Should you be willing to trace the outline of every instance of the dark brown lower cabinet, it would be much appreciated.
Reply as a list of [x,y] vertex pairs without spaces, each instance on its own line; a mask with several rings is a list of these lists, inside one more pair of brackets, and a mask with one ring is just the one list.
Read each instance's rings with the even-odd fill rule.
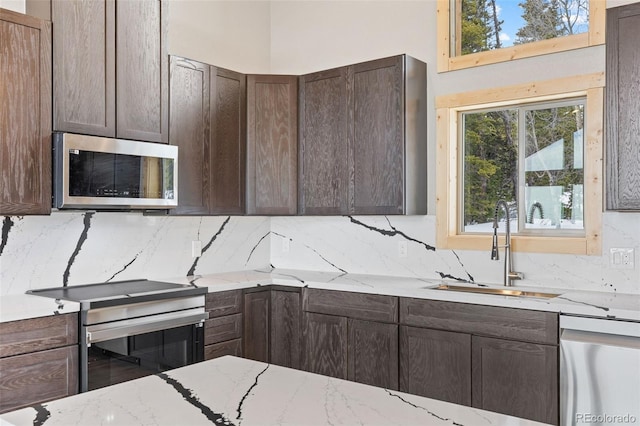
[[558,346],[547,345],[473,336],[472,347],[472,382],[473,406],[479,408],[551,424],[558,424]]
[[463,405],[470,406],[472,401],[471,396],[471,348],[472,340],[470,334],[404,326],[400,326],[400,391]]
[[300,339],[301,327],[300,294],[299,292],[272,290],[271,295],[270,334],[270,363],[278,365],[298,369],[301,367],[300,356]]
[[10,411],[18,408],[68,396],[78,393],[78,347],[75,345],[0,359],[0,412]]
[[357,382],[397,390],[398,386],[398,325],[353,319],[349,319],[348,324],[348,379]]
[[242,356],[242,339],[234,339],[234,340],[223,342],[205,346],[204,355],[204,359],[208,360],[224,356],[229,355],[240,357]]
[[244,357],[258,361],[269,362],[269,336],[270,290],[257,291],[244,294],[244,309],[245,317],[243,338],[244,336]]
[[75,394],[78,392],[78,333],[77,314],[65,314],[54,316],[35,318],[2,323],[0,330],[0,413],[43,402]]
[[304,312],[303,317],[303,339],[304,343],[302,368],[307,371],[336,378],[347,379],[347,342],[348,334],[346,317]]
[[207,360],[227,355],[242,356],[242,336],[243,328],[242,299],[242,290],[230,290],[228,291],[216,292],[207,294],[205,305],[210,317],[205,323],[205,339],[204,358]]
[[271,289],[249,290],[244,295],[244,311],[245,315],[244,328],[244,356],[247,358],[292,368],[300,368],[300,335],[301,331],[300,318],[300,294],[298,290],[280,290],[276,288]]
[[559,424],[558,314],[548,312],[418,299],[400,298],[400,390],[406,392],[550,424]]
[[398,324],[382,323],[323,314],[304,312],[303,317],[303,369],[314,373],[392,389],[398,389]]

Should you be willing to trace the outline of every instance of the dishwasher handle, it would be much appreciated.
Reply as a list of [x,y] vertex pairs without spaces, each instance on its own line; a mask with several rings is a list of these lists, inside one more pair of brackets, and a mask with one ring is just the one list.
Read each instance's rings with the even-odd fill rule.
[[565,330],[573,330],[587,332],[613,335],[626,336],[636,338],[640,338],[640,322],[625,321],[600,318],[583,317],[564,315],[560,315],[560,328],[563,335]]
[[560,341],[562,346],[573,343],[579,343],[602,346],[633,349],[636,350],[640,350],[640,337],[635,337],[611,334],[598,333],[575,330],[568,330],[566,329],[562,331]]

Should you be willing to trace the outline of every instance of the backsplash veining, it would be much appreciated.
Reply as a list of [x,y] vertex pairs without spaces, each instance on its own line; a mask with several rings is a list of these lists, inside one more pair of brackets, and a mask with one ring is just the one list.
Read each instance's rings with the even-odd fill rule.
[[[137,213],[54,212],[51,216],[4,217],[0,247],[0,294],[20,294],[29,289],[140,278],[160,279],[266,267],[419,277],[434,279],[442,278],[480,283],[501,284],[503,263],[489,260],[489,246],[486,251],[442,250],[435,248],[435,216],[238,217],[234,216],[187,217],[147,216]],[[531,253],[514,253],[514,268],[526,276],[517,286],[536,286],[640,294],[640,213],[611,213],[603,216],[603,255],[587,256]],[[608,261],[610,247],[635,248],[635,268],[631,270],[613,269]],[[191,257],[191,241],[201,241],[203,253],[199,259]],[[406,257],[401,253],[398,246],[401,241],[406,242]]]
[[[271,219],[271,264],[278,268],[303,269],[430,278],[443,278],[480,283],[502,284],[503,262],[490,261],[490,246],[484,251],[448,250],[435,249],[435,216],[347,216],[343,217],[279,217]],[[517,286],[534,286],[629,293],[640,293],[640,214],[630,213],[604,213],[602,256],[589,256],[531,253],[513,253],[514,269],[525,274],[525,279],[516,283]],[[635,248],[635,269],[629,270],[615,269],[609,265],[609,251],[611,247]],[[407,241],[407,257],[401,257],[398,246],[399,241]],[[283,244],[282,239],[288,239],[288,244]]]
[[[0,294],[18,294],[30,289],[141,278],[158,279],[235,270],[265,267],[269,265],[269,243],[265,236],[269,234],[269,219],[264,217],[235,217],[221,216],[199,217],[146,216],[137,213],[56,212],[49,216],[3,217],[2,247],[0,254]],[[197,240],[202,242],[202,257],[192,258],[191,242]]]

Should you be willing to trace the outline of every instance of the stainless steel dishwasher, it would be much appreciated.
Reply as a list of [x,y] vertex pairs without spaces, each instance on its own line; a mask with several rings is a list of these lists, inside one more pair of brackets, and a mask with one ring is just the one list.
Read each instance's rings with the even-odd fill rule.
[[560,315],[560,397],[561,425],[587,425],[640,424],[640,322]]

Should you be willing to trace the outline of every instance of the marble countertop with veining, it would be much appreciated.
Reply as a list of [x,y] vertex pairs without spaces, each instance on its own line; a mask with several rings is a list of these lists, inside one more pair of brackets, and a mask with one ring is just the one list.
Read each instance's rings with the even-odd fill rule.
[[404,277],[277,269],[241,271],[171,279],[167,281],[194,284],[198,286],[207,286],[210,292],[253,287],[270,284],[378,294],[485,305],[554,312],[565,314],[634,321],[640,321],[640,295],[589,291],[564,290],[555,288],[536,288],[515,286],[511,289],[519,290],[550,293],[558,293],[557,297],[549,298],[519,297],[438,290],[433,288],[443,283],[474,287],[490,287],[485,285],[454,282],[445,280]]
[[[640,321],[640,295],[606,292],[566,290],[554,288],[533,288],[516,286],[512,289],[557,293],[557,298],[540,298],[518,297],[437,290],[433,288],[442,282],[471,287],[481,287],[483,284],[454,282],[445,280],[406,277],[279,269],[268,268],[182,277],[166,278],[164,281],[208,287],[209,292],[248,288],[264,285],[278,285],[348,291],[486,305],[554,312],[571,315],[578,315],[632,321]],[[9,321],[79,311],[79,303],[65,301],[58,303],[53,299],[30,295],[10,295],[0,297],[0,322]]]
[[40,404],[0,415],[0,421],[17,426],[28,425],[138,425],[273,425],[460,425],[478,426],[487,425],[541,425],[536,422],[371,386],[230,356],[219,358],[46,403]]
[[4,295],[0,296],[0,323],[25,319],[35,318],[74,312],[78,312],[80,308],[80,304],[76,302],[64,301],[59,302],[54,299],[26,294],[16,294],[14,295]]

